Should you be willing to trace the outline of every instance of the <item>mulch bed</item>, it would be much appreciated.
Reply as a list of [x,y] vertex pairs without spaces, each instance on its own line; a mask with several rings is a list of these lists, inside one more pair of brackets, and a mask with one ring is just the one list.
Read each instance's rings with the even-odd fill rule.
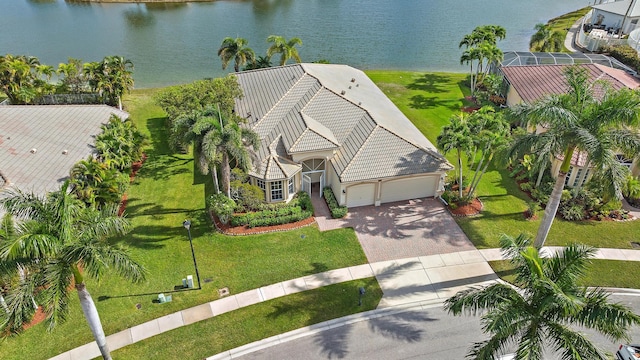
[[247,225],[234,227],[228,224],[222,224],[216,216],[210,213],[211,218],[217,229],[225,235],[249,235],[292,230],[308,226],[315,223],[315,218],[312,216],[306,219],[291,223],[272,226],[268,226],[249,228]]
[[477,198],[474,198],[469,204],[459,205],[456,209],[452,209],[448,206],[447,208],[452,215],[456,217],[464,217],[478,215],[482,211],[483,205],[481,201]]
[[466,107],[462,107],[461,111],[462,111],[466,113],[472,113],[480,109],[480,107],[474,106],[468,106]]
[[38,324],[46,319],[46,315],[42,309],[42,307],[38,307],[35,314],[34,315],[30,322],[23,325],[23,329],[25,330],[29,328]]

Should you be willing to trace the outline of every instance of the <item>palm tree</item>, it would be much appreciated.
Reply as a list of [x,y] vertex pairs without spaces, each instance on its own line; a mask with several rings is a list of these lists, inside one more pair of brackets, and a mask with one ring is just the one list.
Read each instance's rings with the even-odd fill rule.
[[301,59],[295,46],[298,45],[302,45],[302,41],[300,38],[294,37],[288,40],[286,40],[283,36],[271,35],[267,38],[267,42],[271,43],[271,44],[267,51],[267,55],[270,59],[274,54],[280,54],[281,57],[279,65],[284,66],[289,59],[293,58],[297,63],[301,63]]
[[126,189],[129,178],[114,168],[109,167],[107,164],[99,161],[90,155],[86,160],[82,160],[74,164],[70,172],[70,178],[71,192],[88,206],[94,206],[99,209],[107,205],[115,205],[119,203]]
[[[509,123],[504,118],[501,112],[496,112],[492,106],[484,106],[469,116],[470,128],[475,149],[479,149],[481,156],[470,184],[468,193],[472,196],[475,192],[476,188],[497,152],[503,151],[507,144],[510,133]],[[472,159],[476,159],[475,153]]]
[[129,173],[133,163],[141,160],[143,154],[143,150],[147,143],[146,137],[136,127],[134,123],[129,120],[123,121],[116,115],[112,115],[108,123],[101,126],[101,133],[96,136],[95,141],[95,149],[98,160],[124,173]]
[[500,282],[480,288],[472,288],[459,292],[445,302],[445,309],[454,315],[465,313],[476,315],[482,313],[482,327],[491,337],[487,340],[475,343],[468,354],[469,359],[493,360],[510,345],[517,345],[516,359],[541,360],[544,346],[548,344],[561,354],[561,359],[607,359],[608,357],[579,332],[574,330],[571,325],[593,329],[613,340],[626,339],[629,326],[640,324],[640,317],[623,305],[609,302],[607,293],[598,288],[590,289],[577,285],[577,280],[583,275],[595,250],[584,245],[570,245],[555,255],[547,258],[541,258],[538,248],[531,246],[530,240],[522,234],[515,238],[504,235],[500,241],[503,252],[508,255],[516,273],[515,286]]
[[244,68],[243,70],[251,70],[267,68],[272,67],[271,59],[267,56],[258,56],[255,60],[255,62],[247,64]]
[[106,96],[108,103],[113,105],[118,104],[119,109],[122,110],[122,102],[121,98],[124,93],[130,91],[133,87],[134,83],[133,74],[133,62],[120,56],[107,56],[100,62],[95,62],[84,64],[84,74],[87,78],[90,87],[101,96]]
[[558,31],[554,31],[551,26],[541,23],[535,25],[536,33],[532,37],[529,45],[531,51],[548,52],[559,52],[563,50],[564,44],[564,38],[563,34]]
[[568,93],[549,96],[532,104],[524,104],[513,109],[513,115],[532,126],[540,125],[547,131],[527,134],[516,139],[509,152],[510,157],[521,157],[525,154],[534,154],[542,161],[559,156],[562,161],[556,181],[535,240],[535,246],[540,247],[544,244],[556,214],[573,154],[577,151],[586,152],[593,167],[594,179],[604,185],[603,194],[609,197],[620,197],[627,169],[617,161],[616,154],[620,151],[628,157],[634,156],[640,152],[640,133],[632,127],[638,124],[640,113],[640,97],[638,93],[628,90],[612,91],[603,83],[588,84],[588,76],[585,70],[575,67],[568,67],[565,73],[568,89]]
[[247,47],[248,41],[243,38],[236,38],[226,37],[223,41],[217,53],[222,62],[222,69],[225,69],[230,61],[234,59],[234,68],[235,72],[240,72],[240,67],[247,63],[255,63],[255,53],[251,48]]
[[441,133],[437,138],[437,146],[445,155],[451,151],[455,150],[457,154],[459,177],[458,185],[459,191],[459,197],[463,198],[463,178],[462,157],[462,153],[468,153],[474,146],[466,113],[461,112],[460,114],[454,115],[450,118],[450,123],[444,127]]
[[[497,46],[497,41],[506,38],[506,29],[497,25],[486,25],[477,27],[469,34],[465,35],[459,44],[459,48],[466,47],[459,62],[462,64],[466,63],[471,65],[470,84],[472,95],[475,90],[475,85],[481,73],[484,74],[488,73],[490,63],[496,61],[501,61],[503,56],[502,52]],[[474,60],[478,62],[476,69],[474,78],[473,64]],[[484,64],[486,59],[486,67]]]
[[225,194],[230,198],[231,159],[235,162],[235,166],[246,172],[252,168],[252,161],[256,158],[254,151],[258,148],[260,140],[258,135],[250,129],[238,125],[237,121],[215,109],[210,107],[201,112],[182,117],[176,123],[173,130],[178,142],[183,145],[187,146],[193,142],[194,146],[194,154],[198,153],[199,167],[203,172],[211,170],[215,173],[215,165],[219,162],[221,166],[222,187]]
[[0,259],[17,263],[16,270],[20,272],[20,282],[11,288],[6,298],[11,313],[1,326],[19,330],[26,316],[33,313],[32,300],[34,295],[43,305],[50,331],[58,323],[64,321],[68,314],[68,304],[71,291],[74,287],[77,292],[83,312],[104,359],[111,358],[97,310],[85,284],[85,276],[100,278],[107,270],[135,282],[144,280],[145,269],[131,257],[126,249],[109,244],[106,239],[112,236],[125,234],[130,228],[129,222],[123,218],[115,216],[115,207],[101,211],[84,207],[82,203],[67,192],[68,181],[58,191],[51,193],[45,198],[10,189],[0,201],[1,206],[15,217],[18,223],[17,235],[3,242],[0,251]]

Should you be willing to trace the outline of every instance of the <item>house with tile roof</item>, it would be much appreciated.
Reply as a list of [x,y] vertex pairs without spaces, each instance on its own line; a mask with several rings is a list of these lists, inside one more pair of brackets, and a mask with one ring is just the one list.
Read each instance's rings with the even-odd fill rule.
[[[498,71],[504,76],[504,85],[506,92],[507,106],[512,106],[522,103],[532,103],[548,95],[565,93],[568,89],[564,74],[567,64],[546,64],[524,65],[512,63],[514,64],[502,64]],[[624,89],[640,89],[640,80],[630,74],[628,70],[611,67],[595,62],[573,64],[586,70],[589,82],[596,83],[594,87],[595,95],[604,91],[603,86],[607,86],[614,91]],[[571,187],[581,186],[587,182],[591,175],[590,165],[585,152],[574,152],[565,185]],[[626,159],[623,155],[618,155],[618,160],[630,169],[634,176],[640,175],[640,162],[639,157],[632,159]],[[555,177],[558,173],[563,159],[560,155],[552,163],[551,174]],[[535,131],[540,132],[546,131],[539,125]]]
[[287,201],[298,191],[303,190],[321,196],[320,188],[331,187],[339,203],[350,207],[372,205],[417,198],[438,196],[442,191],[444,174],[453,168],[449,163],[410,121],[363,72],[347,65],[311,64],[296,64],[236,73],[244,98],[236,100],[234,110],[261,137],[261,146],[258,152],[259,160],[249,174],[252,183],[264,189],[267,202]]
[[62,182],[68,178],[70,170],[76,162],[85,158],[93,152],[94,137],[101,132],[101,125],[108,123],[112,113],[124,120],[129,117],[128,113],[106,105],[0,105],[0,189],[11,186],[40,195],[59,189]]

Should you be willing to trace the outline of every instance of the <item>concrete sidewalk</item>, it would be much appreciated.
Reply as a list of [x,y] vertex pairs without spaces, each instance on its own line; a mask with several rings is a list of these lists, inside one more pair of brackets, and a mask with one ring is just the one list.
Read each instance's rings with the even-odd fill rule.
[[[108,336],[107,341],[112,351],[170,330],[210,318],[237,309],[291,294],[333,284],[375,276],[384,294],[378,306],[378,310],[391,310],[400,307],[423,306],[429,304],[439,304],[458,291],[467,287],[486,284],[499,279],[486,262],[503,259],[500,249],[484,249],[379,262],[338,269],[286,281],[233,295],[158,318]],[[95,341],[56,356],[50,359],[63,360],[90,359],[101,356]],[[640,261],[640,251],[619,249],[598,249],[594,258],[629,261]],[[546,247],[542,249],[549,254],[557,252],[562,247]],[[347,320],[337,318],[334,322]],[[362,315],[353,315],[357,318]]]

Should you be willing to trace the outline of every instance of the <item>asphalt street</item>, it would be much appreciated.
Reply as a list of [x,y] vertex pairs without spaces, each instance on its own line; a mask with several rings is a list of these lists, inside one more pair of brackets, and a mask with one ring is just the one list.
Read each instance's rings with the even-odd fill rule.
[[[322,359],[382,359],[386,360],[417,359],[442,360],[464,359],[471,344],[485,338],[481,330],[479,318],[470,316],[453,317],[443,311],[441,305],[424,310],[412,310],[342,326],[307,336],[245,355],[239,358],[244,360],[255,359],[305,359],[309,360]],[[640,313],[640,294],[612,295],[611,300],[630,306],[636,313]],[[619,343],[613,343],[605,338],[592,332],[585,330],[589,337],[604,350],[612,354],[618,349]],[[631,331],[632,343],[640,343],[640,328],[636,327]],[[554,359],[553,354],[547,354],[547,359]]]

